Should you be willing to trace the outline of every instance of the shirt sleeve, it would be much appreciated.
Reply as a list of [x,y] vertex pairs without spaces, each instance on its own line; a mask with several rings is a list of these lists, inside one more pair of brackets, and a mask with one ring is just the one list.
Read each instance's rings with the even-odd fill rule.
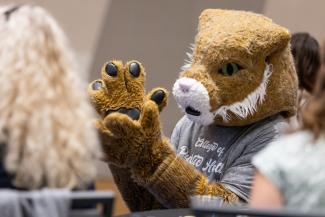
[[253,157],[252,162],[253,166],[263,175],[270,181],[279,189],[281,190],[283,187],[283,176],[284,176],[282,168],[279,154],[283,151],[281,146],[279,143],[275,142],[270,144],[267,148],[263,150],[255,156]]
[[289,186],[290,175],[292,172],[292,168],[296,167],[302,161],[304,150],[305,145],[312,141],[313,141],[313,136],[308,132],[301,131],[291,134],[285,135],[280,138],[269,145],[259,153],[253,157],[252,162],[253,166],[282,192],[286,192],[286,188]]
[[227,167],[221,181],[227,188],[236,194],[243,200],[247,202],[249,198],[252,183],[255,172],[255,169],[251,161],[253,156],[260,151],[267,145],[273,141],[277,136],[277,131],[274,126],[272,127],[264,127],[254,130],[242,138],[239,139],[240,143],[233,151],[230,158],[232,159],[230,163]]

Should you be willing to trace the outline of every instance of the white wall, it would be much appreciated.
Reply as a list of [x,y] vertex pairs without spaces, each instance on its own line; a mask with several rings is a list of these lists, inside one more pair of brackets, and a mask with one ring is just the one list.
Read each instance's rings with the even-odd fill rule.
[[80,67],[85,73],[89,73],[91,64],[93,61],[94,56],[98,39],[101,33],[101,30],[105,24],[105,17],[109,8],[110,0],[0,0],[0,4],[34,4],[42,6],[48,10],[57,20],[66,33],[69,39],[71,45],[74,50],[80,65]]
[[314,36],[321,42],[324,40],[325,32],[325,0],[267,0],[264,9],[264,14],[272,19],[276,22],[288,28],[293,33],[299,31],[306,31],[310,33]]

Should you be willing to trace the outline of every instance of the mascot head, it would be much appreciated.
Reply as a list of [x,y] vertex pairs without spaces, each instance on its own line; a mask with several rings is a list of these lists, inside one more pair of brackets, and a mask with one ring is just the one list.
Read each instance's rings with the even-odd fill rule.
[[296,111],[297,79],[289,45],[290,37],[288,30],[272,22],[269,18],[249,12],[228,10],[209,9],[203,11],[199,19],[198,32],[193,49],[193,54],[189,54],[191,60],[184,66],[179,79],[174,83],[173,93],[180,107],[190,119],[197,123],[204,125],[216,124],[230,126],[238,126],[252,123],[278,113],[286,117],[294,115]]

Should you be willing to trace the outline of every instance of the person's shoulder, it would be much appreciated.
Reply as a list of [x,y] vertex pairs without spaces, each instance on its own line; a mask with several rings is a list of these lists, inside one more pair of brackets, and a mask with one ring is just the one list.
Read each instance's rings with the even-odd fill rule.
[[181,130],[187,127],[191,124],[192,124],[190,120],[185,116],[187,115],[184,115],[176,124],[173,130],[171,137],[172,141],[175,142],[177,140],[178,141],[180,134],[183,131]]
[[170,138],[171,142],[177,151],[177,147],[178,148],[180,141],[181,137],[187,136],[188,133],[185,133],[185,130],[189,128],[193,123],[184,115],[177,123],[174,128]]
[[261,172],[266,176],[271,179],[275,182],[280,181],[278,180],[272,179],[272,177],[277,176],[279,171],[289,172],[286,170],[290,167],[286,167],[290,161],[290,165],[300,163],[304,147],[308,146],[312,140],[312,134],[307,131],[298,131],[293,133],[280,136],[277,140],[275,140],[268,145],[262,150],[258,153],[252,158],[252,164]]
[[251,124],[249,128],[254,129],[255,129],[262,128],[260,129],[267,128],[273,128],[278,127],[284,124],[286,124],[286,122],[282,115],[278,114],[277,114],[265,118],[252,124]]
[[259,137],[263,135],[263,136],[272,137],[277,137],[286,129],[287,125],[287,123],[284,118],[280,115],[273,115],[250,125],[246,130],[246,134],[255,135]]
[[279,155],[283,154],[284,155],[293,154],[300,151],[300,150],[303,146],[307,145],[311,142],[313,137],[311,133],[307,131],[298,131],[296,132],[282,135],[267,146],[263,152],[265,152],[265,154],[270,153],[278,153]]
[[176,128],[180,129],[181,128],[184,126],[188,126],[192,124],[194,124],[194,122],[189,119],[188,118],[185,114],[180,120],[179,119],[176,125]]
[[277,128],[281,128],[282,127],[287,126],[287,122],[285,118],[280,114],[277,114],[266,118],[262,120],[258,123],[260,125],[269,126]]
[[274,141],[273,143],[284,145],[288,145],[293,144],[296,146],[302,144],[306,144],[310,142],[312,140],[313,136],[311,132],[302,130],[301,131],[297,131],[289,134],[284,134],[280,136],[278,140]]

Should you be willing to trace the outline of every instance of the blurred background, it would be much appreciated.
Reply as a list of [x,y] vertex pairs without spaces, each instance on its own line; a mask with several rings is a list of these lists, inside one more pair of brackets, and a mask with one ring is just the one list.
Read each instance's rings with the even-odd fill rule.
[[[325,18],[324,10],[325,6],[325,0],[315,0],[311,1],[301,0],[209,0],[202,1],[191,0],[68,0],[0,0],[1,4],[14,3],[31,3],[43,6],[57,19],[66,33],[75,52],[81,72],[89,81],[98,78],[102,64],[111,59],[120,59],[124,61],[136,59],[142,62],[146,68],[147,76],[146,90],[162,85],[171,91],[172,86],[178,75],[186,57],[185,53],[189,51],[189,45],[193,43],[196,32],[198,17],[202,10],[208,8],[221,8],[246,10],[264,14],[280,24],[288,28],[291,32],[306,31],[314,36],[322,43],[325,33],[322,22]],[[170,135],[178,119],[182,116],[172,96],[169,100],[169,105],[164,111],[161,118],[166,137]],[[114,188],[107,166],[102,163],[98,163],[99,170],[97,187],[102,188]],[[126,207],[118,200],[116,214],[121,214],[127,212]]]

